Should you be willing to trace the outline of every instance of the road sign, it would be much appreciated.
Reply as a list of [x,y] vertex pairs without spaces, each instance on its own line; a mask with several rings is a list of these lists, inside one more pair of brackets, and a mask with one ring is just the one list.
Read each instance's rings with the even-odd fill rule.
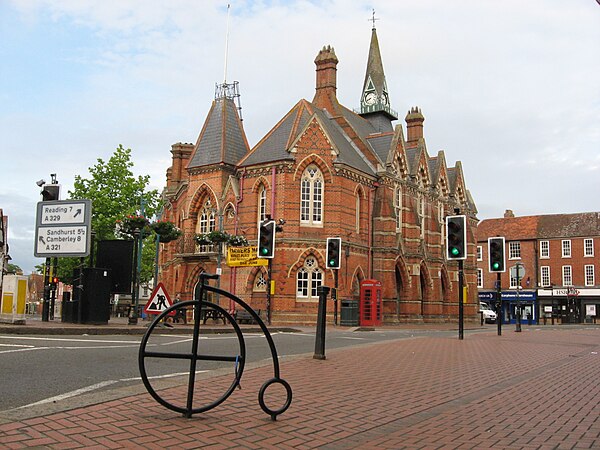
[[[166,290],[166,289],[162,283],[158,283],[158,284],[153,291],[147,303],[144,308],[144,312],[148,314],[159,314],[171,306],[172,306],[172,302]],[[176,311],[172,311],[169,315],[174,316]]]
[[90,252],[91,235],[90,231],[91,225],[91,201],[86,199],[76,200],[38,202],[37,207],[34,257],[56,257],[60,256],[81,257],[88,256]]

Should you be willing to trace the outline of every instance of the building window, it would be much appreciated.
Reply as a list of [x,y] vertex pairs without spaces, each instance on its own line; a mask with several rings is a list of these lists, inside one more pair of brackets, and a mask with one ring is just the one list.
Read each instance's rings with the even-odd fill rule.
[[540,241],[540,258],[548,258],[550,257],[549,252],[549,241]]
[[323,273],[314,257],[308,257],[305,261],[304,265],[297,273],[297,298],[302,299],[317,301],[318,297],[317,288],[323,283]]
[[587,257],[592,257],[594,256],[594,252],[593,239],[584,239],[584,256]]
[[267,281],[265,275],[261,272],[256,276],[255,281],[253,288],[254,291],[259,292],[266,292],[267,285]]
[[442,203],[440,200],[438,207],[438,220],[441,232],[440,233],[441,240],[440,242],[443,248],[445,241],[445,237],[444,208]]
[[595,280],[594,265],[586,265],[584,266],[585,276],[585,286],[594,286],[595,284]]
[[304,172],[301,182],[300,222],[306,224],[322,224],[323,188],[324,184],[322,175],[318,168],[314,165],[310,165]]
[[511,241],[513,242],[509,242],[509,259],[519,259],[521,258],[521,254],[520,241]]
[[361,205],[361,201],[360,192],[356,192],[355,205],[355,229],[356,233],[360,233],[360,223]]
[[395,190],[394,201],[394,206],[396,217],[396,232],[401,232],[402,228],[402,191],[400,186],[397,186]]
[[259,190],[258,201],[258,213],[259,211],[258,221],[261,222],[265,220],[266,218],[266,204],[267,192],[265,187],[261,186]]
[[563,240],[562,243],[562,257],[565,258],[570,258],[571,256],[571,241],[569,240]]
[[541,286],[550,286],[550,267],[548,266],[542,266],[541,269]]
[[425,215],[425,197],[426,196],[422,195],[419,198],[419,208],[420,230],[420,235],[421,239],[424,239],[425,235],[426,218]]
[[483,247],[481,246],[477,246],[477,261],[482,261],[483,259]]
[[479,288],[483,288],[483,269],[479,269],[478,267],[477,272],[477,287]]
[[571,266],[563,266],[562,268],[563,282],[563,286],[572,286],[572,270]]
[[[197,226],[195,231],[199,234],[206,234],[211,232],[215,230],[215,211],[211,204],[210,200],[207,200],[204,204],[202,208],[199,212]],[[213,245],[201,245],[197,247],[197,251],[202,252],[209,252],[213,250]]]

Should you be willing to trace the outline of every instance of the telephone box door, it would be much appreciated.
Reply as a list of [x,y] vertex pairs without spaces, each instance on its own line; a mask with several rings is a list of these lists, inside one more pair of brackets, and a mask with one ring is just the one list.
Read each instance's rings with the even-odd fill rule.
[[381,282],[374,280],[363,280],[360,285],[360,326],[377,326],[381,325],[382,319],[382,309],[381,286]]

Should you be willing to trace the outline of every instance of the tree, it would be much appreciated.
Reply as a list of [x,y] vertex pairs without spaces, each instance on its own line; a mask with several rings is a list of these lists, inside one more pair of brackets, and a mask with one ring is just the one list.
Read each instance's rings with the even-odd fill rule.
[[17,265],[16,264],[8,263],[6,269],[6,273],[9,274],[15,274],[22,275],[23,273],[22,269]]
[[[88,169],[91,177],[85,178],[79,175],[75,176],[74,187],[73,191],[68,191],[69,199],[90,199],[92,203],[91,227],[95,241],[117,238],[115,231],[116,221],[133,214],[142,214],[147,217],[153,217],[160,206],[160,195],[157,190],[147,190],[150,179],[149,175],[135,177],[132,171],[134,165],[131,159],[131,149],[126,149],[120,144],[107,162],[98,157],[96,164]],[[73,270],[79,263],[78,259],[72,258],[59,258],[59,268],[58,273],[61,280],[68,281],[72,279]],[[144,250],[142,261],[142,273],[153,273],[152,266],[155,258],[147,256],[149,252]],[[154,235],[144,240],[144,246],[152,247]]]

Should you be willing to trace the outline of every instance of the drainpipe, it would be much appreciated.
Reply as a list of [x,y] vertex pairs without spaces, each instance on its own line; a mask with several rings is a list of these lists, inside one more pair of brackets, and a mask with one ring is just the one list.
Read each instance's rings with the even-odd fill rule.
[[[239,216],[239,209],[240,205],[243,200],[243,188],[246,169],[244,169],[241,174],[240,181],[240,193],[239,197],[236,202],[236,209],[234,229],[234,234],[238,234]],[[230,292],[235,295],[235,291],[237,272],[237,267],[233,267],[230,279]],[[230,300],[230,310],[235,311],[235,302]]]

